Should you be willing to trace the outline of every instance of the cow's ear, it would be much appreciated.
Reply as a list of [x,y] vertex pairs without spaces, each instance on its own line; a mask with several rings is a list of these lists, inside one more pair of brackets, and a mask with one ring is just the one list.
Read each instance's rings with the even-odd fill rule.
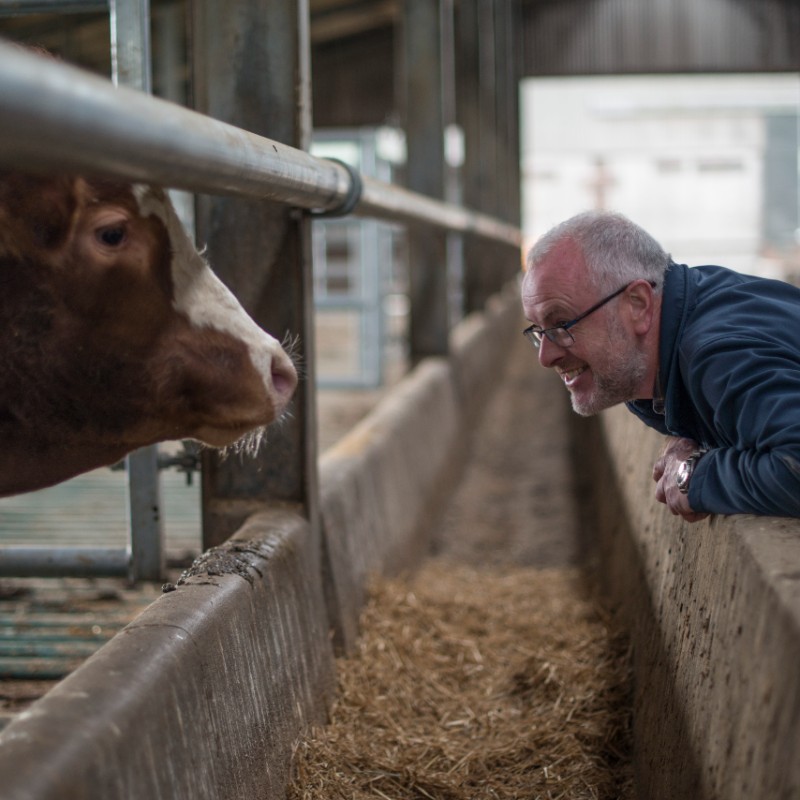
[[52,250],[62,246],[67,239],[77,203],[75,180],[72,176],[42,177],[19,173],[0,174],[0,213],[15,229],[14,238],[25,238],[29,245],[37,249]]

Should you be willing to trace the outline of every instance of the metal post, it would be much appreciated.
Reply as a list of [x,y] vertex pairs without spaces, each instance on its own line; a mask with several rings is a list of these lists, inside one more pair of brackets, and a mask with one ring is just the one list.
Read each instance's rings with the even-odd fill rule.
[[[464,202],[467,206],[496,214],[498,205],[497,177],[495,52],[494,37],[495,20],[492,0],[462,0],[459,6],[459,102],[458,114],[465,133],[465,159],[463,180]],[[486,247],[482,241],[472,238],[466,242],[464,291],[466,311],[480,310],[495,287],[496,277],[497,252]],[[508,1],[499,0],[498,6]]]
[[[496,125],[497,181],[495,206],[492,210],[492,214],[515,225],[520,225],[520,172],[518,92],[520,76],[519,62],[520,58],[519,36],[520,22],[520,12],[518,0],[504,0],[494,5],[495,31],[494,41],[496,97]],[[493,291],[519,271],[520,263],[517,254],[510,252],[499,262]]]
[[165,562],[162,507],[158,466],[158,446],[149,446],[136,451],[127,456],[129,516],[129,531],[131,555],[130,580],[161,580],[165,574]]
[[[207,243],[209,261],[258,323],[279,339],[287,335],[296,340],[296,350],[305,376],[294,397],[292,415],[268,432],[269,446],[255,458],[221,457],[211,452],[203,455],[203,511],[204,547],[225,541],[257,507],[265,503],[283,503],[298,506],[317,530],[317,461],[310,221],[306,216],[280,203],[224,197],[204,197],[198,207],[199,241]],[[194,4],[195,101],[201,112],[300,149],[307,149],[310,139],[310,106],[308,16],[307,0],[244,0],[237,5],[237,14],[215,0],[199,0]]]
[[[161,580],[164,576],[163,524],[157,458],[158,446],[151,446],[129,454],[126,459],[127,467],[129,503],[129,537],[131,553],[130,580]],[[117,85],[126,86],[148,93],[152,92],[152,76],[150,34],[150,11],[149,0],[109,0],[112,65],[112,80]]]
[[505,27],[506,57],[501,63],[506,69],[506,90],[507,98],[505,127],[507,134],[507,168],[506,187],[507,207],[501,217],[512,225],[519,227],[521,220],[521,199],[519,101],[520,82],[523,76],[522,69],[523,38],[522,11],[520,0],[508,0],[504,21]]
[[[292,41],[297,41],[297,74],[279,70],[286,53],[277,45],[275,66],[262,56],[255,71],[273,76],[269,88],[259,81],[234,80],[236,93],[222,80],[216,84],[216,114],[239,123],[241,128],[124,87],[116,88],[105,79],[0,42],[0,163],[11,167],[95,172],[121,180],[144,181],[224,196],[206,206],[205,229],[213,265],[237,290],[257,320],[279,335],[286,329],[301,337],[298,350],[307,379],[298,392],[292,419],[270,434],[270,459],[236,465],[236,456],[224,463],[208,458],[203,519],[208,521],[206,545],[225,539],[251,511],[269,501],[303,506],[314,530],[318,530],[315,396],[309,223],[299,209],[337,209],[350,198],[357,181],[341,164],[312,157],[297,147],[306,145],[310,111],[307,86],[307,8],[298,2],[294,18],[282,5],[276,19],[294,21]],[[461,233],[519,253],[520,229],[497,219],[362,175],[362,193],[354,214]],[[95,574],[124,574],[127,568],[127,551],[100,548],[57,556],[62,568]],[[254,86],[262,90],[260,119],[226,112],[225,99]],[[40,553],[4,548],[0,574],[38,569],[48,558]],[[252,56],[246,34],[236,30],[232,36],[246,40],[238,57],[223,37],[216,51],[218,65],[229,55],[242,63]],[[214,20],[197,29],[214,32],[225,27]],[[246,111],[255,109],[248,94],[237,102]],[[284,43],[286,27],[271,19]],[[257,132],[265,127],[278,138],[271,139]],[[283,83],[283,104],[275,102]],[[296,90],[296,104],[285,101]],[[242,244],[242,230],[251,235]]]
[[112,77],[115,84],[132,87],[148,93],[152,92],[150,39],[150,13],[149,0],[109,0],[112,68]]
[[[407,0],[404,4],[404,23],[405,123],[407,142],[407,185],[411,190],[439,199],[444,197],[446,168],[444,154],[442,18],[442,0]],[[439,230],[411,228],[408,233],[410,284],[410,311],[409,346],[412,363],[428,356],[448,353],[449,330],[446,259],[446,239]]]
[[[445,162],[444,197],[447,202],[458,205],[462,203],[461,169],[463,165],[463,131],[457,124],[456,53],[455,19],[454,0],[442,0],[441,7],[442,41],[442,109],[444,132],[444,158]],[[446,240],[447,256],[447,271],[448,323],[450,328],[464,316],[464,236],[455,232],[448,232]]]

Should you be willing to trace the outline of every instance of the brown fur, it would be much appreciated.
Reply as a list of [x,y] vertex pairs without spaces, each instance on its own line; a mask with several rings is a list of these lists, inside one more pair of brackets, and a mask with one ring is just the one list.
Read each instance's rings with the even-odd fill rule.
[[216,437],[234,440],[250,429],[268,424],[280,410],[252,363],[246,345],[221,330],[195,327],[173,308],[172,248],[166,227],[156,216],[142,217],[130,186],[72,176],[38,177],[0,171],[0,467],[0,496],[41,487],[118,459],[135,448],[167,438],[202,438],[202,432],[213,427]]

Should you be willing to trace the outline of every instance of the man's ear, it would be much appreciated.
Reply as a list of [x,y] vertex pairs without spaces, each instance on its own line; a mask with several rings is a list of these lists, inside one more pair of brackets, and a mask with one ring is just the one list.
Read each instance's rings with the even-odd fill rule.
[[646,335],[654,323],[657,305],[657,298],[653,288],[648,281],[641,279],[631,284],[626,292],[627,304],[634,332],[639,335]]

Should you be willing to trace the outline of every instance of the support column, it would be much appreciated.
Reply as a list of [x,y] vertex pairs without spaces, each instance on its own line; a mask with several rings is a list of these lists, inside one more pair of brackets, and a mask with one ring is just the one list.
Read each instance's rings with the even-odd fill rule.
[[[521,221],[520,202],[519,102],[518,97],[521,74],[520,60],[521,54],[521,11],[518,0],[504,0],[494,5],[495,24],[496,140],[497,166],[497,179],[494,215],[515,226],[519,226]],[[493,292],[516,274],[520,268],[519,252],[512,249],[501,259],[499,273],[495,277]]]
[[[253,511],[269,503],[293,506],[318,530],[316,406],[313,341],[313,311],[310,224],[308,217],[278,202],[204,196],[198,199],[198,242],[207,244],[209,261],[222,280],[226,282],[258,324],[278,339],[291,338],[304,375],[293,401],[291,416],[269,430],[267,443],[256,457],[221,456],[209,451],[203,457],[203,523],[205,548],[226,540]],[[197,109],[210,116],[300,149],[307,149],[311,133],[310,79],[307,0],[241,0],[232,14],[231,8],[214,0],[195,0],[193,7],[194,96]]]
[[499,197],[496,215],[510,224],[520,226],[520,154],[519,131],[519,87],[522,75],[521,58],[522,49],[521,12],[519,0],[506,0],[495,5],[497,45],[496,49],[498,109],[497,113],[498,131],[498,151],[502,166],[500,176]]
[[[444,98],[442,28],[442,8],[450,5],[443,0],[407,0],[403,5],[405,124],[407,143],[407,161],[406,184],[409,189],[439,199],[445,199],[446,168],[444,154]],[[410,282],[410,353],[413,364],[430,355],[445,355],[448,351],[449,320],[448,315],[446,237],[441,231],[415,226],[408,230]]]
[[[458,117],[465,134],[465,158],[463,180],[465,206],[519,225],[519,148],[516,113],[520,63],[519,3],[515,0],[461,0],[458,14],[459,60],[457,72],[459,83]],[[519,266],[519,254],[511,248],[505,258],[497,248],[471,237],[465,247],[465,305],[467,311],[480,310],[490,295],[500,287]]]

